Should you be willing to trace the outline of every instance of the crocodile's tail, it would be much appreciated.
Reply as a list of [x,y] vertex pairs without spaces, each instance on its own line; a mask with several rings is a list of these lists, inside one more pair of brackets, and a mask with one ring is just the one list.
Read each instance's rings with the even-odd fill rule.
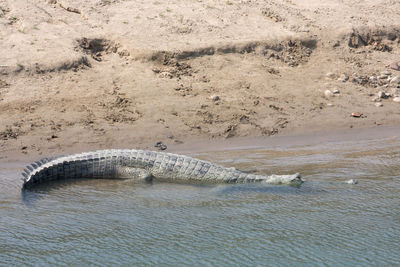
[[[40,172],[38,171],[47,167],[45,166],[50,164],[48,163],[55,159],[53,158],[44,158],[37,161],[26,166],[21,174],[22,174],[22,180],[24,183],[23,187],[24,185],[24,188],[26,184],[36,173]],[[38,182],[40,181],[38,179],[34,179],[36,184]]]
[[106,155],[95,152],[93,153],[85,153],[55,158],[45,158],[39,161],[37,161],[27,166],[22,173],[23,188],[27,188],[45,181],[48,181],[65,178],[84,178],[88,177],[101,178],[105,177],[110,178],[114,177],[116,172],[115,164],[100,164],[100,161],[104,159]]

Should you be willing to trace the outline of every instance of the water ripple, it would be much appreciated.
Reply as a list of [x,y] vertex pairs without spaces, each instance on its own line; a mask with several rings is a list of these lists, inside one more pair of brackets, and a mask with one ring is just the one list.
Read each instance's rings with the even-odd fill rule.
[[[199,265],[220,266],[243,265],[252,266],[281,265],[285,266],[334,265],[346,266],[397,265],[400,260],[399,238],[400,230],[399,196],[400,192],[400,141],[391,139],[328,144],[270,149],[244,150],[203,153],[198,156],[223,164],[262,173],[288,173],[300,171],[308,182],[300,187],[262,185],[258,184],[201,186],[158,183],[150,184],[133,184],[127,181],[91,180],[60,181],[20,194],[20,182],[16,180],[19,164],[11,164],[0,169],[0,265],[91,265],[95,266],[114,265],[170,265],[176,266]],[[343,182],[349,179],[359,179],[359,185],[349,185]]]

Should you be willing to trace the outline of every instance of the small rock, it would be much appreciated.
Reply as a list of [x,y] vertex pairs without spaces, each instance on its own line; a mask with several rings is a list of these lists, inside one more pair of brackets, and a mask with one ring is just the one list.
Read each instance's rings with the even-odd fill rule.
[[387,76],[390,76],[392,73],[386,70],[387,71],[383,71],[382,70],[381,75]]
[[324,95],[326,98],[333,97],[333,95],[332,91],[328,90],[325,90]]
[[393,100],[395,102],[400,103],[400,97],[394,97]]
[[167,149],[167,145],[162,142],[163,141],[158,141],[155,145],[155,147],[159,148],[159,150],[166,150]]
[[167,78],[171,79],[175,76],[173,74],[165,71],[163,72],[158,73],[160,74],[159,77],[162,78]]
[[390,88],[390,94],[394,97],[400,96],[400,85],[396,88]]
[[0,88],[3,87],[5,87],[9,85],[7,82],[0,79]]
[[399,62],[395,62],[391,63],[389,67],[394,70],[400,71],[400,60]]
[[378,102],[374,104],[376,105],[374,106],[378,107],[382,107],[384,105],[382,103]]
[[387,79],[389,77],[386,75],[382,75],[378,76],[378,79],[383,80],[383,79]]
[[379,98],[384,99],[391,97],[390,96],[390,94],[388,94],[382,91],[379,91],[377,95]]
[[220,100],[220,97],[217,95],[213,95],[209,97],[211,98],[210,99],[214,101],[215,101],[215,102]]
[[327,103],[327,107],[333,107],[333,104],[331,103]]
[[326,75],[327,78],[334,79],[335,78],[335,74],[332,72],[328,72]]
[[336,41],[333,45],[333,47],[337,47],[340,46],[340,41]]
[[378,97],[375,97],[371,99],[373,103],[374,102],[379,102],[382,100]]
[[334,94],[340,94],[340,91],[336,88],[332,91],[333,93]]
[[378,80],[376,76],[370,76],[369,78],[370,82],[377,82]]
[[338,81],[344,82],[348,81],[349,77],[348,75],[344,74],[342,74],[338,79]]
[[360,118],[363,114],[359,112],[354,112],[352,113],[351,114],[352,117]]
[[352,184],[350,185],[358,184],[358,181],[354,179],[351,179],[345,182],[348,184]]
[[390,84],[400,84],[400,76],[396,76],[392,78],[391,77]]

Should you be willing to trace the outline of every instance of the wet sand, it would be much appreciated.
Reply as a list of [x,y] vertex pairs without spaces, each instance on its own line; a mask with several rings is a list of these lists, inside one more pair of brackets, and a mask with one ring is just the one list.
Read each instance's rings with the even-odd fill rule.
[[[334,150],[335,144],[351,142],[381,140],[397,140],[400,136],[400,126],[378,126],[380,127],[315,132],[303,134],[289,135],[279,135],[266,138],[262,136],[244,137],[238,137],[221,140],[215,139],[202,139],[190,140],[178,144],[168,143],[168,149],[164,152],[183,154],[192,156],[201,153],[206,152],[209,154],[214,152],[219,153],[223,151],[247,151],[257,149],[264,149],[268,148],[273,149],[281,148],[314,146],[318,145],[331,146]],[[88,145],[84,143],[80,146],[68,147],[62,150],[56,149],[51,149],[29,153],[22,153],[19,151],[6,151],[0,158],[0,165],[6,167],[8,163],[20,162],[22,171],[24,165],[44,157],[52,157],[89,151],[100,149],[95,145]],[[128,146],[122,143],[111,147],[107,147],[104,149],[125,149],[136,148],[157,151],[153,144],[144,144]],[[204,158],[206,161],[211,159]]]

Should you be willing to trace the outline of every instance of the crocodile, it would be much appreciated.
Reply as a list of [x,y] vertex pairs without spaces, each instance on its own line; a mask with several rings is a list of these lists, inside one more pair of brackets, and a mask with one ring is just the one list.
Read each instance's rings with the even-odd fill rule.
[[155,180],[172,182],[207,183],[241,183],[256,182],[272,184],[282,184],[297,185],[303,182],[299,173],[291,175],[272,175],[270,176],[253,174],[240,171],[233,168],[228,168],[206,161],[187,156],[163,152],[131,149],[111,149],[109,150],[101,150],[59,157],[54,159],[46,158],[35,162],[27,166],[22,173],[23,177],[23,189],[45,182],[58,179],[71,178],[112,178],[131,179],[149,182]]

